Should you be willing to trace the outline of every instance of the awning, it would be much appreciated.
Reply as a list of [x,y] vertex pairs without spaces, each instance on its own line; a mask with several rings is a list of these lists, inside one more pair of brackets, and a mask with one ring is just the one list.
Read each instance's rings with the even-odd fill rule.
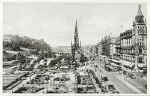
[[137,66],[141,68],[146,67],[147,67],[147,65],[142,63],[143,64],[138,64]]

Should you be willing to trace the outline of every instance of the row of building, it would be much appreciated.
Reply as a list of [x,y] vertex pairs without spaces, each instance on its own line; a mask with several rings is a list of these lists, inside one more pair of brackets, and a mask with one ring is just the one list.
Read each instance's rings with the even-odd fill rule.
[[138,6],[138,11],[136,17],[135,15],[135,20],[133,22],[132,28],[124,31],[123,33],[122,31],[118,37],[105,36],[101,41],[96,44],[96,46],[92,47],[91,51],[96,55],[102,56],[100,55],[102,55],[106,56],[110,58],[124,61],[129,64],[135,64],[138,68],[142,68],[147,66],[147,29],[146,20],[143,14],[141,9],[141,5]]

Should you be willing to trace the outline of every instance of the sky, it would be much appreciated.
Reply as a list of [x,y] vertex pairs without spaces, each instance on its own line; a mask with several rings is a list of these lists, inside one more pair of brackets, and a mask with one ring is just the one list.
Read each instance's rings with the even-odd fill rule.
[[[75,27],[75,20],[79,21],[78,22],[78,27],[79,37],[81,41],[82,45],[91,45],[95,44],[101,40],[105,35],[109,35],[109,34],[113,37],[117,37],[122,32],[123,32],[128,29],[132,28],[132,24],[137,13],[138,9],[138,4],[136,3],[58,3],[42,2],[44,3],[39,2],[35,3],[30,2],[22,3],[24,2],[18,3],[12,2],[6,3],[5,1],[3,8],[3,33],[6,34],[11,34],[23,36],[28,36],[32,38],[38,39],[42,39],[52,46],[70,46],[71,40],[73,40],[73,35]],[[146,4],[142,4],[142,11],[144,16],[146,17]]]

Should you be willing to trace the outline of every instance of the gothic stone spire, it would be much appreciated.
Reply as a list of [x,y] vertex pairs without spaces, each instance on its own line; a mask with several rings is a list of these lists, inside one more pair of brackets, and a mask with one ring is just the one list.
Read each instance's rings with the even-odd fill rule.
[[77,21],[76,19],[75,26],[74,39],[74,45],[77,50],[79,47],[79,41],[78,32],[78,28]]

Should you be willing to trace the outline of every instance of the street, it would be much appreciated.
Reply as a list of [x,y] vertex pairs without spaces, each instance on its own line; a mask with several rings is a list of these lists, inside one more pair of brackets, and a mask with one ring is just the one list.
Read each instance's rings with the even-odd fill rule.
[[135,93],[137,94],[141,94],[146,92],[146,88],[144,91],[144,88],[141,88],[141,84],[143,83],[135,83],[135,81],[133,85],[131,82],[132,82],[136,80],[137,81],[138,79],[133,80],[129,78],[126,78],[126,76],[124,76],[118,72],[109,72],[105,71],[105,70],[103,65],[105,64],[98,64],[101,63],[97,60],[95,60],[94,64],[99,66],[97,67],[92,66],[94,65],[90,65],[90,69],[92,67],[95,72],[96,72],[98,77],[100,77],[100,75],[104,75],[107,76],[110,81],[113,82],[116,87],[119,91],[120,93],[124,93],[135,94]]

